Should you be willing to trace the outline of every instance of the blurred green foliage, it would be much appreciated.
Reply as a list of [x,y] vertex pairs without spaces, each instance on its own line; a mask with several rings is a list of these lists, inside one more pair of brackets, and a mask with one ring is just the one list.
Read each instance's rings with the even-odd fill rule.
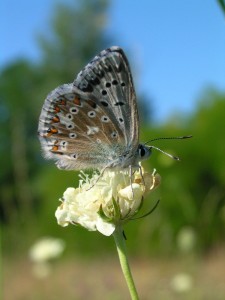
[[[107,0],[85,0],[75,6],[58,5],[55,10],[49,32],[38,36],[43,56],[37,64],[22,60],[5,67],[0,77],[0,163],[1,167],[0,178],[1,189],[0,194],[1,222],[4,229],[3,243],[8,252],[20,252],[40,236],[47,235],[59,236],[65,240],[71,252],[90,255],[113,251],[112,240],[104,237],[97,233],[91,233],[72,225],[66,228],[59,227],[53,215],[65,188],[78,185],[78,172],[58,170],[52,162],[45,161],[41,156],[39,142],[37,136],[38,117],[47,93],[59,85],[72,81],[81,68],[97,53],[109,45],[110,38],[105,36],[104,29],[106,24]],[[143,124],[141,140],[145,141],[152,138],[193,134],[193,139],[181,141],[159,141],[153,144],[170,153],[181,155],[181,162],[174,161],[162,154],[154,152],[150,160],[144,163],[149,172],[155,167],[162,177],[161,187],[145,201],[143,214],[153,207],[157,199],[161,200],[157,210],[146,218],[130,223],[125,229],[131,251],[147,255],[151,253],[165,254],[176,253],[179,249],[177,238],[185,227],[191,229],[195,238],[192,249],[196,252],[206,251],[222,243],[224,237],[225,209],[225,162],[224,158],[225,148],[224,130],[225,126],[225,93],[211,89],[204,92],[193,114],[188,116],[179,115],[173,116],[163,125]]]

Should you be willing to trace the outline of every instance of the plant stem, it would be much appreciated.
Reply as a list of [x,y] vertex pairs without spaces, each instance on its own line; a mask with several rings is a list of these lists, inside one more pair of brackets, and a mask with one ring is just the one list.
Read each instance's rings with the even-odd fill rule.
[[116,229],[113,234],[117,249],[121,267],[127,284],[131,297],[132,300],[138,300],[139,298],[137,292],[132,276],[127,257],[126,249],[125,240],[122,227],[118,226],[117,225]]

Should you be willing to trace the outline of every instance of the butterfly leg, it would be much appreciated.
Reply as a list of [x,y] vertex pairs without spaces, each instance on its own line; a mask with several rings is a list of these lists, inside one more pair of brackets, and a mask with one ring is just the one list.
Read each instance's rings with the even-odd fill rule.
[[139,170],[143,183],[144,187],[145,185],[145,183],[143,174],[141,166],[139,164],[138,168],[139,166]]
[[97,179],[94,183],[95,184],[92,184],[90,188],[87,189],[87,191],[88,191],[94,187],[94,186],[99,180],[103,175],[106,169],[110,167],[110,165],[108,165],[104,167],[101,171]]
[[132,177],[135,172],[135,170],[133,173],[132,166],[133,165],[129,165],[129,170],[130,184],[132,192],[133,200],[134,198],[134,193],[132,185]]

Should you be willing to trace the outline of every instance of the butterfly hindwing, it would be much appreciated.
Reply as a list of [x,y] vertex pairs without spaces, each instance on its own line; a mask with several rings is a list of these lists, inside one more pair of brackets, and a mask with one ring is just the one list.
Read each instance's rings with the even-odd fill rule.
[[84,95],[71,84],[67,84],[57,88],[47,97],[41,113],[39,124],[39,135],[43,150],[46,157],[57,161],[57,166],[61,168],[72,169],[100,168],[108,164],[124,152],[124,136],[120,128],[114,125],[114,120],[110,119],[102,107],[98,106],[95,101],[88,98]]

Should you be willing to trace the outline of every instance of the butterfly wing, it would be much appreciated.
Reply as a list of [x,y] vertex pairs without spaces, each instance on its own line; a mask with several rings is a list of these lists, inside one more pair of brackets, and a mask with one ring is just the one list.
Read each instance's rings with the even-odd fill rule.
[[109,115],[113,114],[117,121],[118,126],[120,127],[124,134],[124,146],[126,150],[131,149],[137,149],[139,142],[139,120],[134,86],[128,61],[122,49],[116,46],[104,50],[91,61],[78,75],[73,84],[83,91],[94,95],[100,105],[109,106]]
[[40,116],[39,125],[39,136],[45,157],[56,160],[58,168],[70,169],[100,168],[115,160],[118,155],[123,152],[123,146],[124,137],[122,131],[115,124],[115,119],[108,117],[104,109],[98,106],[94,98],[90,99],[90,97],[80,91],[72,84],[66,84],[57,88],[47,96]]
[[72,169],[101,168],[106,166],[115,165],[119,162],[119,158],[126,152],[130,152],[135,151],[138,144],[138,119],[135,95],[129,67],[127,60],[121,49],[114,47],[103,51],[79,73],[77,78],[73,84],[66,84],[59,87],[49,94],[45,101],[40,117],[39,126],[39,134],[42,147],[46,158],[54,159],[59,168]]

